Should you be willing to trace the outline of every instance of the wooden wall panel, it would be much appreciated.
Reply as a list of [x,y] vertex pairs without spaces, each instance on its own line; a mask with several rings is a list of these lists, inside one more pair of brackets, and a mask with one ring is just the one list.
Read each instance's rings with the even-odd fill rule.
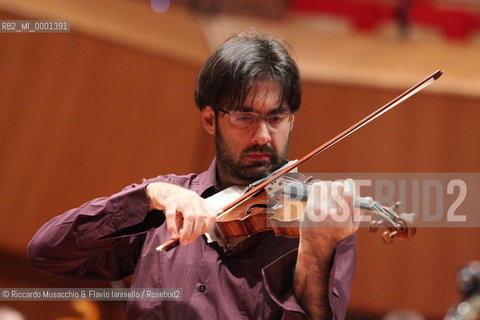
[[[420,172],[474,172],[480,170],[480,144],[478,140],[480,130],[477,124],[479,117],[478,99],[467,97],[434,93],[427,89],[408,100],[351,136],[341,142],[333,148],[304,165],[304,171],[356,172],[371,171],[380,172],[384,171],[391,172],[401,171]],[[307,82],[304,87],[304,97],[303,104],[296,118],[294,137],[290,155],[297,157],[337,134],[398,95],[403,90],[387,90],[363,86],[329,83],[315,83]],[[412,85],[420,79],[412,78]]]
[[[427,91],[412,98],[304,165],[300,171],[307,172],[480,172],[480,128],[477,123],[480,118],[479,100],[465,97],[432,93]],[[449,306],[460,299],[455,283],[456,273],[460,267],[471,261],[480,259],[480,232],[478,228],[420,228],[416,237],[406,242],[397,242],[390,246],[381,244],[378,237],[363,229],[358,232],[358,267],[350,304],[350,309],[370,313],[384,314],[393,309],[413,309],[433,319],[442,319]],[[299,157],[346,128],[398,94],[397,90],[382,90],[377,88],[319,83],[306,83],[304,89],[304,103],[297,115],[291,153],[293,158]],[[468,196],[475,198],[477,190],[471,190]]]
[[138,182],[142,178],[170,172],[187,173],[204,167],[192,154],[207,136],[199,133],[201,129],[192,97],[197,68],[167,59],[161,59],[143,52],[102,41],[80,34],[73,33],[64,35],[3,35],[0,39],[0,145],[2,153],[0,201],[2,205],[0,241],[4,246],[24,253],[27,241],[45,220],[93,197],[112,194],[132,182]]

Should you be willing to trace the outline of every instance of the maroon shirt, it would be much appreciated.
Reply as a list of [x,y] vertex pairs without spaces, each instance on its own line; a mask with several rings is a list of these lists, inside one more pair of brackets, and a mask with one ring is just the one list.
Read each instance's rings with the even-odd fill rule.
[[[161,176],[132,185],[111,197],[95,199],[50,220],[34,236],[29,246],[29,257],[31,264],[42,271],[70,278],[90,280],[117,280],[133,274],[132,288],[183,288],[183,301],[156,301],[139,300],[129,301],[126,319],[300,319],[304,312],[293,295],[292,284],[297,252],[298,240],[275,236],[270,232],[251,248],[230,257],[224,255],[221,248],[215,243],[208,244],[203,236],[199,238],[192,244],[178,247],[168,252],[156,252],[154,248],[169,239],[163,214],[156,210],[150,211],[145,189],[146,185],[154,181],[170,182],[192,190],[205,197],[215,194],[216,171],[215,160],[206,173],[181,176],[171,175]],[[329,277],[328,296],[332,312],[327,318],[344,320],[355,269],[355,248],[354,235],[338,243]]]

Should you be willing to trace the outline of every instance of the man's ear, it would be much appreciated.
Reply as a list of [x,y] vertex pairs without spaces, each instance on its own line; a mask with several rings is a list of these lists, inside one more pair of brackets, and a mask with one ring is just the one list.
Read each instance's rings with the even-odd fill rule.
[[289,129],[290,133],[293,129],[293,126],[295,118],[294,114],[293,116],[290,124],[290,131]]
[[202,123],[205,129],[209,134],[214,135],[216,130],[215,113],[211,107],[210,106],[206,106],[202,111],[201,115],[202,119]]

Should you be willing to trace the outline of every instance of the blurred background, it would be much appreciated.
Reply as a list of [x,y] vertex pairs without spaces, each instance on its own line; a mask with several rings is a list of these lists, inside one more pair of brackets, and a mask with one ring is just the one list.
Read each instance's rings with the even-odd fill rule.
[[[213,142],[200,125],[199,114],[193,103],[193,87],[198,70],[212,49],[234,33],[253,27],[286,39],[291,45],[301,71],[304,89],[303,105],[297,115],[290,153],[292,159],[299,158],[439,68],[446,72],[436,83],[302,167],[303,172],[480,172],[480,1],[470,0],[203,0],[162,1],[120,0],[0,0],[0,19],[53,19],[70,21],[71,32],[60,34],[0,34],[0,287],[105,287],[111,284],[69,281],[43,274],[31,268],[26,259],[26,247],[33,234],[47,220],[92,198],[111,195],[130,183],[162,174],[200,172],[207,168],[213,156]],[[455,282],[457,270],[470,261],[480,259],[480,230],[475,228],[418,229],[418,235],[411,240],[386,246],[364,229],[358,232],[358,265],[347,319],[381,319],[396,310],[404,310],[404,318],[390,314],[387,319],[443,319],[448,308],[462,299]],[[123,302],[4,302],[0,306],[17,309],[28,319],[123,319]]]

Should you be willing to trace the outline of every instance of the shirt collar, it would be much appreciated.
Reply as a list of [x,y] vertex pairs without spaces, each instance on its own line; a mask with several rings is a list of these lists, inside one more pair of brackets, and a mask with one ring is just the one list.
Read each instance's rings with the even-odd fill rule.
[[[203,172],[196,177],[193,182],[196,186],[195,191],[200,195],[205,198],[210,196],[222,190],[221,189],[217,177],[217,169],[216,156],[211,163],[207,171]],[[285,164],[282,168],[286,166],[291,164],[298,160],[293,160]],[[297,167],[291,171],[292,172],[297,172]]]
[[217,180],[217,171],[216,158],[214,158],[209,167],[207,171],[205,171],[197,176],[195,181],[198,186],[198,194],[207,196],[212,195],[220,190]]

